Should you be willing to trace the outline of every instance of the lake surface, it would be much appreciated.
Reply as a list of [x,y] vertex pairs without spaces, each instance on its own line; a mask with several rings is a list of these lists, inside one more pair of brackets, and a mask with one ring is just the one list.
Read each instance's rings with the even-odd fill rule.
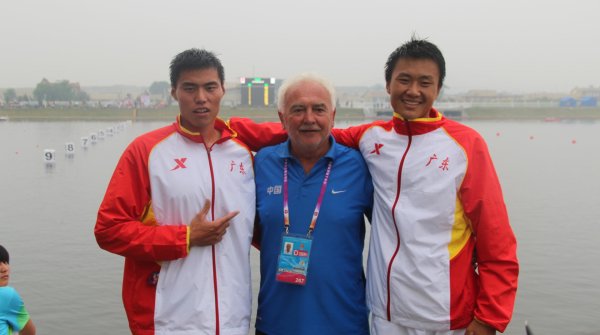
[[[0,122],[0,243],[10,251],[12,271],[11,284],[20,291],[40,334],[129,334],[121,299],[122,257],[103,251],[97,246],[93,233],[97,210],[118,158],[127,144],[137,135],[167,124],[163,122],[141,122],[130,124],[103,122]],[[487,140],[503,189],[512,225],[518,240],[518,254],[521,266],[518,294],[513,321],[505,333],[523,335],[526,319],[535,334],[599,334],[600,328],[600,122],[536,122],[482,121],[466,123],[480,132]],[[81,146],[81,137],[113,128],[116,134],[104,138],[84,150]],[[251,252],[255,298],[258,284],[258,255],[255,250]],[[49,166],[44,162],[44,149],[55,149],[55,163]],[[66,142],[75,143],[75,153],[70,157],[65,155]],[[349,123],[337,121],[337,127],[345,127]]]

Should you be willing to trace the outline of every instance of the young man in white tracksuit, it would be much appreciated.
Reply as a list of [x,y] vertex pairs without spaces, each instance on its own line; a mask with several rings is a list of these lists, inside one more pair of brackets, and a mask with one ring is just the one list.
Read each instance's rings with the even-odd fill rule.
[[[256,147],[248,147],[226,123],[217,118],[224,91],[224,70],[218,58],[207,50],[189,49],[177,55],[171,63],[171,95],[179,103],[180,114],[173,124],[141,135],[128,146],[118,163],[99,209],[95,232],[96,239],[101,248],[125,257],[122,296],[131,332],[137,335],[170,334],[189,335],[198,334],[248,335],[251,307],[250,265],[249,256],[255,213],[255,191],[252,150],[281,141],[265,133],[254,136],[251,142]],[[261,139],[272,139],[276,141],[261,143]]]
[[471,128],[446,118],[432,106],[440,91],[445,75],[445,61],[439,49],[430,42],[413,38],[389,55],[385,70],[386,86],[394,112],[392,120],[375,122],[341,130],[334,128],[333,133],[338,142],[359,149],[366,161],[373,180],[375,192],[367,276],[367,302],[372,313],[372,334],[442,335],[491,334],[504,331],[511,318],[517,286],[518,266],[516,255],[516,241],[510,225],[499,182],[483,138]]

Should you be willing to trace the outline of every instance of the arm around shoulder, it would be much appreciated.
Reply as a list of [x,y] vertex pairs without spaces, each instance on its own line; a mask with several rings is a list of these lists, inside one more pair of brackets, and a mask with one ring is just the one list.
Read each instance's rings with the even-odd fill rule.
[[378,126],[391,127],[392,123],[380,120],[369,123],[367,123],[342,129],[340,128],[333,128],[331,132],[332,136],[335,138],[336,142],[354,149],[358,149],[359,147],[360,140],[367,130],[374,126]]
[[228,126],[237,133],[237,138],[250,148],[253,151],[257,151],[264,147],[274,145],[283,142],[287,139],[287,133],[279,122],[269,122],[257,123],[250,119],[246,118],[233,117],[228,122]]

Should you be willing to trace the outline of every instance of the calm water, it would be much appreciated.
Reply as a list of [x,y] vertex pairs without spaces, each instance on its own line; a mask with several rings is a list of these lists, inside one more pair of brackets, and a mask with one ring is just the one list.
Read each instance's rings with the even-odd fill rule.
[[[108,122],[12,122],[0,122],[0,242],[11,251],[12,276],[11,284],[19,290],[41,334],[129,334],[120,297],[123,258],[98,249],[93,234],[96,212],[117,160],[125,146],[137,135],[165,124],[153,122],[135,123],[118,133],[84,149],[80,148],[81,137],[119,124]],[[521,273],[515,314],[506,334],[524,334],[524,323],[527,319],[535,334],[595,334],[600,332],[600,165],[600,122],[543,123],[539,122],[471,122],[470,126],[478,130],[487,140],[502,184],[513,228],[517,236]],[[43,161],[43,149],[56,149],[56,162],[51,169]],[[257,252],[252,251],[253,281],[258,282]],[[65,142],[75,142],[75,154],[71,157],[65,157]],[[337,126],[343,127],[347,124],[338,121]]]

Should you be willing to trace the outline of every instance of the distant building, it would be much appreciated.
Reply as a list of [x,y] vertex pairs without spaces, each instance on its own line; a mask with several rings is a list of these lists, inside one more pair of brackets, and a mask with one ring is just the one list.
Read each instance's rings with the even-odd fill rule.
[[598,98],[594,96],[583,96],[580,100],[580,106],[583,107],[597,107],[598,103]]
[[577,101],[575,98],[568,96],[569,97],[564,97],[559,100],[559,106],[562,107],[574,107],[577,105]]
[[270,77],[241,77],[240,80],[241,106],[258,107],[264,107],[275,106],[277,102],[277,98],[276,97],[278,89],[281,84],[282,80]]
[[369,103],[370,107],[376,111],[387,110],[391,110],[389,94],[383,89],[376,89],[365,92],[363,96],[364,101]]
[[600,98],[600,87],[596,87],[591,86],[584,88],[577,87],[572,90],[571,89],[570,96],[571,96],[577,99],[580,99],[584,97],[593,97]]
[[469,101],[496,101],[500,99],[500,96],[497,91],[493,90],[469,90],[465,95],[464,93],[464,98]]
[[378,85],[369,87],[363,86],[349,87],[351,86],[341,87],[336,87],[336,108],[362,109],[365,116],[370,117],[375,117],[379,113],[385,111],[391,111],[389,100],[389,96],[386,92],[384,86]]

